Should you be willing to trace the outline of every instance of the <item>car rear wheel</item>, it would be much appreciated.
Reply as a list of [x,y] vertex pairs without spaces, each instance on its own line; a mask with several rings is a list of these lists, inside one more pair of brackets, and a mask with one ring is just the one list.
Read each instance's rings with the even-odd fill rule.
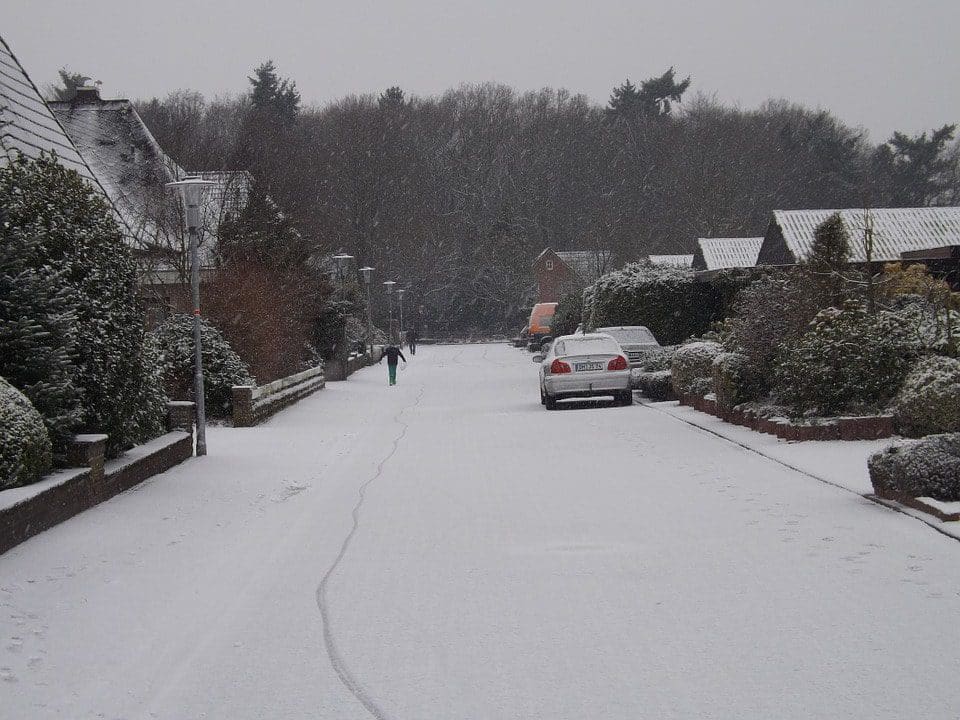
[[544,393],[542,386],[540,389],[540,401],[542,405],[546,405],[546,397]]
[[633,404],[633,395],[632,390],[625,390],[620,393],[617,399],[619,404],[623,406],[629,406]]
[[557,399],[548,395],[544,395],[544,404],[547,410],[555,410],[557,406]]

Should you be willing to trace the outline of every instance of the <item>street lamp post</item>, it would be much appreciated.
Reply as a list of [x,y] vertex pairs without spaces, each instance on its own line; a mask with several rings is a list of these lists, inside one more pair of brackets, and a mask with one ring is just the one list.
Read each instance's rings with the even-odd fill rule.
[[370,288],[372,272],[376,269],[372,267],[368,266],[359,269],[362,273],[366,291],[367,337],[367,343],[369,348],[369,352],[372,357],[373,354],[372,320],[371,309],[371,292]]
[[196,456],[206,456],[205,426],[205,412],[200,313],[200,266],[198,246],[199,241],[198,234],[200,222],[200,200],[204,189],[216,183],[198,178],[189,178],[176,182],[167,183],[166,186],[178,189],[185,208],[186,222],[189,237],[191,270],[191,287],[193,311],[194,351],[194,385],[197,421]]
[[[336,263],[340,289],[340,298],[341,302],[345,302],[346,298],[345,286],[346,270],[353,256],[343,253],[332,256]],[[344,314],[340,330],[340,335],[338,342],[337,354],[343,364],[344,380],[346,377],[346,364],[349,358],[350,350],[347,346],[347,318]]]
[[389,338],[388,342],[392,344],[394,342],[393,321],[393,300],[392,302],[394,286],[396,285],[396,281],[385,281],[384,283],[388,297],[389,317]]
[[403,307],[403,295],[406,289],[400,288],[397,291],[399,303],[399,344],[401,348],[403,346],[404,336]]

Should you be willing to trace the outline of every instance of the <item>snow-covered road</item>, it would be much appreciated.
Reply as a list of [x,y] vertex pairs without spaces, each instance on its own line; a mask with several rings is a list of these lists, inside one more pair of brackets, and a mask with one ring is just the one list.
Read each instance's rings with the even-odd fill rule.
[[537,400],[536,369],[525,353],[505,346],[423,347],[391,389],[383,366],[363,370],[253,429],[212,428],[208,434],[210,456],[195,459],[0,556],[0,718],[22,719],[211,718],[567,719],[706,718],[955,718],[960,706],[960,545],[919,522],[812,479],[649,408],[583,406],[546,413]]

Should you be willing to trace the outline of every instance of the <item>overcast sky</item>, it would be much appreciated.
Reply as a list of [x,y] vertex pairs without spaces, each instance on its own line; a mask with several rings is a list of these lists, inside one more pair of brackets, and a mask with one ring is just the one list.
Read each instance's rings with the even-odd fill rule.
[[147,98],[189,87],[209,96],[245,91],[253,67],[271,57],[282,75],[295,79],[305,104],[323,104],[348,94],[376,92],[395,84],[416,95],[434,95],[463,83],[499,81],[524,91],[550,85],[584,93],[600,104],[607,101],[611,88],[628,77],[637,82],[674,66],[680,76],[692,75],[691,93],[701,92],[748,109],[771,97],[782,97],[812,107],[828,108],[848,124],[868,129],[874,142],[886,139],[895,129],[915,133],[960,120],[960,0],[723,0],[667,0],[659,2],[608,0],[398,0],[391,2],[372,0],[167,0],[148,2],[137,0],[0,0],[3,37],[41,88],[55,79],[61,65],[103,81],[103,96]]

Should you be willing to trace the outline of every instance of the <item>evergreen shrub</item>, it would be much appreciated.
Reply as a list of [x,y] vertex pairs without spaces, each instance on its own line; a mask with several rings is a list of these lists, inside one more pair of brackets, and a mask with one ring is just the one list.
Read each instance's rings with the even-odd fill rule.
[[671,364],[672,382],[674,390],[677,394],[692,394],[703,395],[712,390],[713,359],[723,351],[723,347],[718,343],[710,341],[698,341],[683,345],[677,348]]
[[823,416],[851,413],[870,413],[882,408],[898,390],[918,350],[901,318],[892,313],[882,312],[871,315],[860,305],[848,302],[843,308],[828,308],[817,315],[810,328],[801,338],[787,344],[781,349],[774,369],[776,395],[797,415],[814,413]]
[[[103,432],[109,436],[107,451],[110,456],[163,432],[164,399],[150,355],[145,349],[145,314],[138,296],[138,275],[132,255],[108,204],[77,173],[60,165],[52,155],[33,160],[20,156],[0,170],[0,236],[15,265],[4,269],[5,280],[0,280],[0,304],[8,304],[0,313],[0,333],[16,342],[0,350],[0,374],[10,373],[9,380],[36,399],[59,450],[71,432]],[[31,300],[29,293],[8,291],[11,276],[16,284],[21,278],[40,293]],[[50,282],[46,292],[38,286]],[[30,354],[19,356],[17,348]]]
[[910,438],[940,433],[960,433],[960,360],[941,356],[928,356],[918,361],[911,369],[893,403],[895,424],[898,432]]
[[37,481],[50,467],[52,462],[52,445],[41,416],[26,397],[0,376],[0,490],[16,487]]
[[757,399],[764,394],[764,384],[758,371],[747,356],[741,353],[724,352],[715,356],[712,363],[712,369],[713,391],[716,396],[717,402],[721,408],[730,409],[739,404]]
[[657,401],[662,401],[675,399],[673,387],[671,371],[667,370],[662,371],[640,372],[636,374],[636,386],[647,398]]
[[[215,416],[229,415],[231,404],[231,388],[235,385],[246,385],[255,384],[247,366],[232,348],[217,328],[201,319],[201,335],[205,406],[208,414]],[[164,383],[171,397],[179,399],[194,399],[194,358],[193,317],[188,315],[175,315],[164,321],[152,333],[158,349],[158,365]]]
[[918,440],[902,440],[871,456],[868,461],[868,465],[871,481],[877,493],[891,495],[903,495],[911,497],[930,497],[943,502],[960,501],[960,433],[932,435]]

